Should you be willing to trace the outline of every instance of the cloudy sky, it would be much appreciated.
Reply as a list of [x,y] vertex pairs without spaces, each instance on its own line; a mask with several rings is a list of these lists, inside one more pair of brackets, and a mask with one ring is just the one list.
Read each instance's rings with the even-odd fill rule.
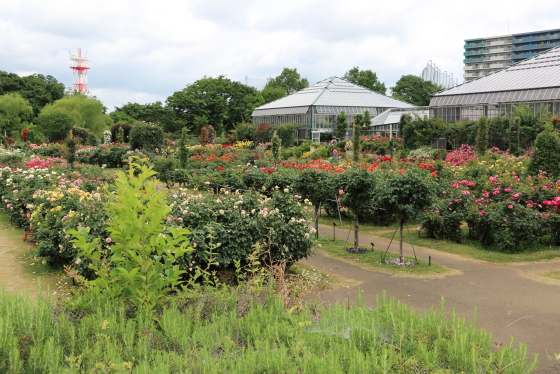
[[389,88],[404,74],[419,75],[429,59],[443,70],[454,74],[462,83],[463,47],[465,39],[508,34],[515,33],[560,28],[557,0],[474,0],[468,1],[418,0],[285,0],[281,1],[245,0],[97,0],[84,1],[64,0],[0,0],[0,70],[24,75],[34,73],[51,75],[69,87],[72,83],[69,54],[80,48],[90,57],[89,89],[111,110],[128,102],[148,103],[158,101],[164,102],[167,97],[204,76],[224,75],[233,80],[244,82],[247,76],[250,84],[262,88],[267,78],[277,76],[284,67],[294,68],[312,84],[332,76],[341,76],[354,66],[375,71],[380,79]]

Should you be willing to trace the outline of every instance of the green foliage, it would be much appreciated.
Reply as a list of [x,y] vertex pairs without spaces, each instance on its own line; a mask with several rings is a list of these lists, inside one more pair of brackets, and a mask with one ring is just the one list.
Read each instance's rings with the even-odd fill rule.
[[527,171],[529,175],[537,176],[541,170],[546,172],[554,177],[560,177],[560,139],[557,132],[552,130],[552,125],[549,124],[548,128],[547,128],[537,136],[532,156]]
[[221,266],[228,266],[239,260],[243,263],[254,251],[253,245],[257,243],[268,251],[261,260],[283,260],[296,261],[309,255],[313,244],[308,220],[300,200],[289,189],[283,190],[274,188],[265,196],[255,191],[238,194],[224,188],[217,194],[204,194],[182,191],[169,197],[169,201],[173,208],[171,216],[175,223],[192,231],[192,240],[195,250],[178,259],[182,269],[187,270],[201,267],[205,268],[209,263],[215,263]]
[[280,157],[281,140],[276,131],[275,130],[271,139],[271,148],[274,161],[279,161]]
[[234,131],[235,135],[235,139],[238,141],[253,141],[253,143],[256,139],[256,133],[257,125],[255,125],[251,123],[241,122],[243,123],[238,123],[235,127]]
[[282,98],[286,96],[286,89],[282,87],[278,86],[274,86],[268,85],[262,89],[261,93],[263,97],[264,101],[264,103],[268,103]]
[[539,236],[540,230],[538,218],[531,209],[523,205],[513,201],[503,201],[489,205],[483,214],[471,220],[469,224],[477,235],[482,245],[489,247],[496,247],[498,250],[510,253],[516,252],[520,252],[525,248],[529,247],[536,241]]
[[336,137],[339,138],[343,138],[346,133],[347,127],[348,127],[347,118],[347,117],[343,110],[337,117],[336,128]]
[[336,305],[325,307],[307,307],[287,310],[282,300],[257,288],[248,286],[238,289],[214,289],[206,287],[194,291],[181,293],[158,312],[157,320],[143,316],[131,318],[126,306],[115,300],[95,300],[90,308],[85,308],[76,302],[69,303],[63,309],[48,299],[31,300],[27,297],[0,291],[0,320],[4,321],[0,340],[0,364],[6,372],[31,373],[225,373],[431,373],[435,374],[478,373],[529,374],[535,370],[538,358],[529,356],[525,345],[506,342],[495,350],[496,337],[450,312],[446,312],[442,302],[441,308],[424,313],[416,312],[405,305],[383,295],[375,300],[376,307]]
[[181,138],[179,144],[179,163],[181,168],[186,168],[187,166],[188,159],[190,155],[190,151],[187,145],[187,128],[183,128],[181,132]]
[[431,96],[438,92],[443,90],[444,88],[429,81],[426,81],[419,77],[412,75],[403,75],[396,83],[395,87],[391,88],[393,94],[393,98],[418,106],[427,106],[430,104]]
[[229,132],[238,123],[250,120],[253,109],[258,106],[264,104],[263,96],[256,89],[231,80],[223,76],[217,78],[205,77],[189,85],[183,91],[178,91],[166,99],[167,107],[173,109],[176,129],[186,127],[198,134],[202,125],[194,120],[198,117],[201,118],[206,117],[209,125],[214,126],[218,132]]
[[509,153],[519,157],[520,151],[520,125],[521,121],[519,117],[515,117],[510,119],[508,132],[509,146]]
[[373,192],[375,185],[373,177],[365,168],[359,167],[352,167],[342,174],[338,181],[340,190],[339,191],[341,204],[352,212],[354,216],[354,246],[356,249],[359,245],[358,223],[360,215],[366,210],[372,209],[370,205],[373,197]]
[[4,95],[12,93],[16,93],[28,101],[32,108],[34,117],[38,115],[40,111],[44,106],[62,98],[64,95],[65,86],[50,75],[45,76],[41,74],[33,74],[28,76],[22,77],[14,73],[9,73],[0,71],[0,95]]
[[386,88],[385,84],[380,82],[376,74],[370,70],[360,70],[359,67],[354,67],[346,72],[342,78],[350,82],[361,86],[384,95],[386,94]]
[[71,129],[72,131],[72,136],[75,141],[83,145],[88,144],[88,140],[90,136],[94,136],[91,132],[91,131],[85,128],[82,128],[76,127]]
[[[115,107],[115,111],[111,113],[114,123],[127,123],[130,125],[137,121],[144,122],[159,124],[166,132],[175,132],[179,130],[174,123],[174,114],[171,108],[164,106],[159,100],[154,103],[145,104],[131,103],[130,102],[120,107]],[[136,121],[122,121],[128,118],[132,118]],[[124,114],[128,117],[121,117],[120,113]]]
[[358,163],[359,159],[360,150],[361,134],[360,127],[362,127],[358,124],[354,124],[353,129],[353,137],[352,141],[353,145],[353,161]]
[[289,123],[285,123],[275,127],[274,128],[281,140],[281,146],[285,148],[290,147],[293,143],[295,135],[293,131],[303,126],[299,124]]
[[476,149],[477,154],[481,156],[484,155],[488,148],[489,140],[489,134],[488,121],[486,117],[482,115],[477,122],[477,126]]
[[432,203],[434,199],[434,193],[426,178],[413,169],[407,169],[389,176],[379,183],[375,192],[375,199],[377,207],[385,209],[387,213],[392,214],[399,219],[400,231],[400,257],[402,262],[403,256],[403,227],[405,223],[429,207]]
[[21,131],[21,121],[30,120],[33,115],[33,109],[27,100],[17,93],[11,93],[0,96],[0,131],[10,133],[13,131]]
[[76,157],[75,152],[76,154],[76,141],[73,139],[68,139],[65,143],[67,149],[66,158],[67,161],[70,167],[72,166],[75,161]]
[[102,103],[96,99],[88,97],[81,93],[74,93],[45,106],[41,111],[39,117],[56,113],[63,113],[71,117],[76,127],[84,127],[90,130],[97,136],[101,137],[103,131],[107,129],[112,125],[112,121],[109,115],[104,114],[105,109]]
[[292,69],[284,68],[282,72],[277,77],[268,79],[262,93],[265,97],[266,103],[294,93],[303,89],[309,86],[309,83],[307,79],[301,77],[296,68]]
[[37,120],[37,125],[41,132],[52,142],[63,140],[67,137],[69,132],[74,126],[75,122],[72,116],[65,112],[61,111],[56,111],[48,110],[46,111],[42,111]]
[[141,123],[134,126],[131,130],[129,136],[129,143],[131,149],[137,149],[144,150],[153,151],[157,148],[162,148],[164,144],[164,134],[162,129],[156,125],[144,123]]
[[[97,275],[96,279],[85,282],[86,287],[95,294],[132,302],[138,310],[152,310],[161,299],[181,283],[180,277],[183,272],[174,263],[177,258],[192,250],[187,239],[190,232],[186,229],[171,227],[165,225],[167,215],[172,209],[165,201],[166,191],[157,192],[151,177],[156,174],[144,164],[134,163],[131,159],[128,175],[119,171],[116,183],[116,191],[109,194],[107,230],[110,236],[101,244],[99,238],[91,240],[85,227],[81,227],[76,230],[68,230],[69,234],[75,237],[74,243],[92,263],[92,267]],[[134,175],[135,170],[139,171],[138,177]]]
[[306,169],[297,175],[294,181],[294,189],[313,204],[315,210],[314,215],[314,226],[318,234],[318,219],[319,211],[324,202],[329,199],[333,199],[337,197],[336,180],[334,176],[328,172],[320,169]]
[[403,114],[399,122],[399,132],[403,140],[403,149],[408,150],[408,151],[417,149],[423,146],[427,146],[431,145],[431,141],[440,137],[446,124],[440,118],[428,118],[427,116],[421,117],[417,116],[413,117],[407,114]]
[[371,118],[369,111],[366,110],[364,113],[364,116],[362,121],[361,124],[364,128],[365,130],[369,130],[372,123]]

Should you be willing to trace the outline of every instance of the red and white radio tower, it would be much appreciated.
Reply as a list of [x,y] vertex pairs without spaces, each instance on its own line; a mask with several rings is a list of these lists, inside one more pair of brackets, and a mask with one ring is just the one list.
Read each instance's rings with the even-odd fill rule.
[[90,68],[86,66],[86,62],[90,60],[86,56],[82,56],[81,49],[80,47],[77,54],[71,54],[70,60],[74,61],[74,65],[70,67],[72,69],[74,78],[73,81],[74,89],[79,92],[87,93],[87,72]]

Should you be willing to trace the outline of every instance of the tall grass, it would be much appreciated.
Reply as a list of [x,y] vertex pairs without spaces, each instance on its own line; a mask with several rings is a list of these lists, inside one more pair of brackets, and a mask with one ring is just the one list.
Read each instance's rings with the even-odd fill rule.
[[265,291],[257,292],[241,288],[234,290],[208,290],[197,295],[179,294],[153,315],[129,313],[129,306],[110,300],[90,300],[88,308],[56,306],[49,298],[34,302],[25,296],[12,296],[0,290],[0,373],[320,373],[460,373],[531,373],[536,365],[536,357],[529,359],[524,344],[514,348],[513,342],[493,350],[491,335],[451,313],[450,317],[445,317],[444,307],[424,314],[417,314],[402,303],[379,295],[376,307],[337,305],[326,308],[314,305],[286,310],[282,300]]

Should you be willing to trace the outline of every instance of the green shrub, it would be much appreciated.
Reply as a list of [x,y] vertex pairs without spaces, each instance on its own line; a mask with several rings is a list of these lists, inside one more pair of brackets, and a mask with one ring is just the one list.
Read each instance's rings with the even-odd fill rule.
[[161,149],[164,145],[164,134],[162,129],[156,125],[144,123],[139,123],[132,128],[129,135],[129,141],[131,149],[137,149],[150,151],[154,151],[157,149]]
[[[184,271],[190,268],[204,267],[210,262],[215,262],[222,266],[232,265],[236,261],[245,262],[249,255],[254,252],[253,246],[258,243],[267,251],[262,260],[278,260],[287,259],[295,261],[308,256],[312,247],[311,230],[300,200],[291,193],[276,189],[267,197],[256,191],[242,194],[234,194],[228,189],[223,189],[219,195],[182,192],[173,195],[169,200],[173,208],[172,213],[173,221],[192,232],[192,240],[195,251],[188,253],[178,261]],[[212,251],[212,257],[208,254]]]
[[560,177],[560,138],[557,132],[551,129],[550,123],[547,128],[537,136],[533,153],[527,171],[529,175],[536,176],[538,175],[540,171],[545,171],[550,175],[554,177]]

